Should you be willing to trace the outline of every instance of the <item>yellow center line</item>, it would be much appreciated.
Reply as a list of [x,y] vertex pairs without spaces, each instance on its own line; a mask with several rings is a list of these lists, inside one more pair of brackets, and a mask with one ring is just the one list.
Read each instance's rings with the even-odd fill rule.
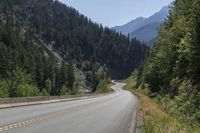
[[[20,122],[19,120],[19,122],[4,126],[5,127],[0,127],[0,132],[3,132],[8,130],[11,129],[17,128],[23,126],[29,125],[33,123],[45,120],[50,118],[53,117],[61,116],[65,114],[66,113],[66,109],[64,110],[63,110],[59,112],[50,113],[48,114],[39,116],[26,120]],[[83,109],[81,108],[86,108],[88,106],[92,106],[94,103],[91,104],[90,102],[89,104],[80,106],[77,108]],[[94,102],[97,103],[102,103],[102,101],[97,101],[99,102]],[[73,108],[69,109],[72,111],[75,109]],[[112,100],[111,98],[108,100]],[[107,100],[108,101],[103,101],[105,102],[109,101]]]

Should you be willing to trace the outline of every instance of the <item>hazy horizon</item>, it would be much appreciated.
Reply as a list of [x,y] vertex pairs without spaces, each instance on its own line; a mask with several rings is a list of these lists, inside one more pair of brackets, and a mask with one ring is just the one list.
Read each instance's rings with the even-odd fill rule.
[[82,14],[86,16],[96,23],[100,23],[104,26],[112,27],[121,25],[125,24],[130,21],[137,18],[138,17],[148,17],[157,12],[163,7],[168,5],[174,0],[154,0],[154,2],[151,0],[142,0],[144,1],[138,0],[123,0],[125,1],[117,0],[86,0],[82,1],[78,0],[59,0],[69,6],[73,7],[79,11]]

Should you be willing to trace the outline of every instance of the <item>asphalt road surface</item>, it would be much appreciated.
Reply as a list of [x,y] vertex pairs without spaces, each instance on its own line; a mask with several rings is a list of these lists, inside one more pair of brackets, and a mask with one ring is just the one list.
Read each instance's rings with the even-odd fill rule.
[[62,102],[55,103],[21,107],[4,109],[0,109],[0,133],[62,133],[133,133],[134,131],[135,120],[138,102],[136,97],[129,92],[121,89],[126,84],[120,83],[115,83],[117,84],[111,87],[116,91],[111,94],[99,97],[92,98],[74,101]]

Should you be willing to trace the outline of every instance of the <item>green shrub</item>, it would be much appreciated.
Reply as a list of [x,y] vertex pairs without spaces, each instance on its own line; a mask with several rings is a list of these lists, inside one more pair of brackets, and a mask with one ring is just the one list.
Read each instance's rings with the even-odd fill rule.
[[29,84],[22,84],[18,86],[17,85],[17,89],[16,93],[18,97],[25,97],[38,96],[39,95],[39,91],[36,86]]
[[7,72],[7,78],[5,79],[7,84],[9,87],[9,96],[12,97],[18,97],[17,90],[18,89],[20,88],[17,88],[23,86],[21,85],[32,84],[33,82],[33,80],[31,75],[29,74],[28,74],[20,68],[19,67],[15,67],[17,68],[9,72]]
[[52,88],[52,83],[50,79],[49,79],[45,81],[45,87],[47,91],[47,93],[49,93],[50,95]]
[[50,94],[46,91],[48,90],[44,89],[41,91],[41,96],[49,96]]
[[70,90],[64,85],[63,85],[60,91],[60,95],[66,95],[70,93]]
[[[75,95],[79,93],[79,82],[77,80],[74,84],[74,86],[72,90],[71,90],[71,94],[74,95]],[[67,92],[70,92],[70,90],[68,88]]]
[[140,92],[143,94],[147,95],[151,94],[151,92],[148,84],[141,84],[138,89],[139,89],[139,93]]
[[176,102],[178,106],[178,110],[184,114],[187,118],[191,118],[194,114],[196,110],[195,107],[200,103],[197,103],[196,98],[194,98],[196,94],[199,94],[195,92],[195,88],[193,87],[189,81],[183,81],[178,88],[178,92],[179,94],[176,98]]
[[105,80],[101,80],[98,85],[97,88],[97,92],[102,93],[109,91],[108,90],[108,80],[104,79]]
[[5,81],[0,81],[0,98],[4,98],[9,97],[9,88]]
[[184,121],[188,127],[186,128],[195,127],[196,127],[196,124],[200,123],[200,112],[199,114],[200,106],[200,94],[197,90],[196,87],[191,84],[190,81],[185,81],[179,82],[181,81],[177,79],[173,79],[170,84],[174,89],[176,88],[178,93],[177,93],[178,95],[172,98],[171,96],[167,95],[157,95],[157,97],[155,99],[162,107],[165,110],[173,116],[181,119],[180,120],[180,121]]

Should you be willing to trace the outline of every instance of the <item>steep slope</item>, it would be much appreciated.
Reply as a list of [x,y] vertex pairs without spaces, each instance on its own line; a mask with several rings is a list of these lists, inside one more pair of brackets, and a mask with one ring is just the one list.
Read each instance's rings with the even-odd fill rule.
[[[166,107],[163,108],[169,109],[169,112],[176,112],[175,114],[176,116],[181,115],[181,117],[189,121],[188,125],[197,126],[199,132],[200,122],[199,116],[200,106],[200,44],[200,38],[199,40],[200,32],[200,0],[176,0],[174,4],[171,12],[169,18],[161,28],[158,37],[152,50],[149,58],[141,68],[138,77],[138,85],[144,86],[156,97],[163,103],[160,103]],[[198,125],[194,125],[196,121]],[[193,131],[186,131],[189,132],[195,132]]]
[[[6,61],[0,63],[1,70],[0,77],[0,81],[7,79],[7,74],[19,67],[21,71],[24,71],[28,74],[30,74],[33,80],[33,84],[42,91],[45,88],[50,94],[57,95],[63,91],[68,90],[72,93],[78,89],[81,83],[95,91],[95,90],[106,85],[108,78],[108,74],[114,78],[123,78],[129,75],[133,69],[138,67],[144,60],[148,52],[148,47],[142,44],[137,39],[130,40],[126,37],[94,23],[86,17],[80,14],[74,9],[54,0],[0,0],[0,21],[1,27],[0,42],[2,56],[0,56],[0,61]],[[29,43],[28,48],[37,50],[27,51],[25,55],[22,51],[26,51],[26,46],[27,42]],[[9,63],[12,67],[8,67]],[[11,88],[15,91],[16,88]],[[84,83],[81,82],[85,79]],[[130,62],[131,59],[134,62]]]
[[168,15],[169,13],[170,5],[168,6],[163,7],[160,11],[159,11],[148,18],[147,19],[144,23],[144,25],[150,24],[151,23],[164,22],[164,21]]

